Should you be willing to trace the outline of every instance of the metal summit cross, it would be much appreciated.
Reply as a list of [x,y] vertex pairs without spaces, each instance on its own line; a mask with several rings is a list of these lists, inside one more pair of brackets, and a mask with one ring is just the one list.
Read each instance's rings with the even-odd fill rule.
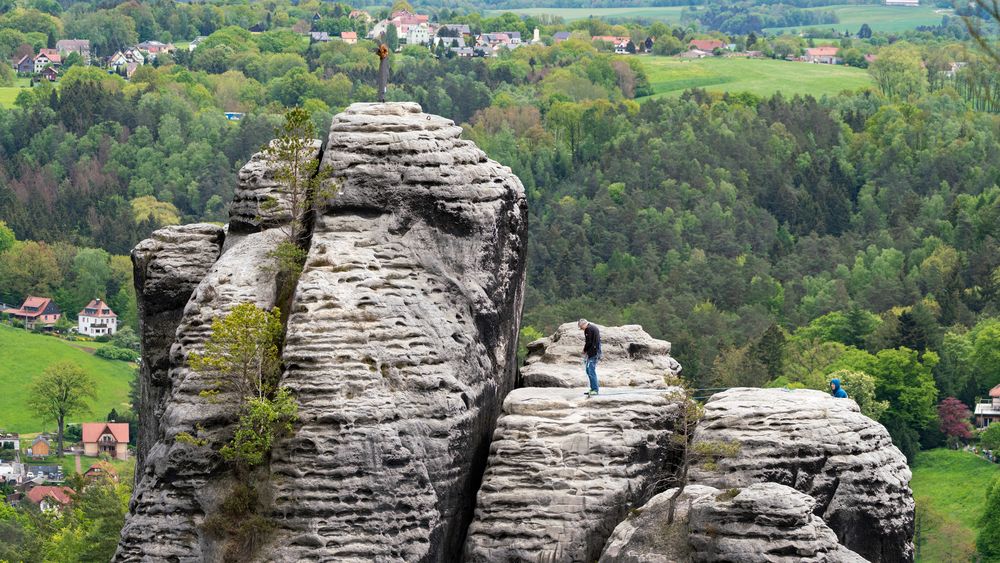
[[384,103],[387,89],[389,70],[389,61],[388,63],[389,50],[386,44],[381,44],[376,51],[380,59],[378,79],[378,98],[379,102]]

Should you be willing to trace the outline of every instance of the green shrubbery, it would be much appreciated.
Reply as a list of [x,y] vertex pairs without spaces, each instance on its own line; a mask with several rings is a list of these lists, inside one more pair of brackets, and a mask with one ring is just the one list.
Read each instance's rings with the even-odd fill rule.
[[95,351],[95,355],[106,359],[133,362],[138,362],[140,358],[140,354],[136,351],[119,347],[112,345],[99,348]]

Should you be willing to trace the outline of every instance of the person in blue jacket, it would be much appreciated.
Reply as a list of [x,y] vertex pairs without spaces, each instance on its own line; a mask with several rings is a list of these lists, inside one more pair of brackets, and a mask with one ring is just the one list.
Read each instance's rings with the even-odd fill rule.
[[848,395],[845,390],[841,388],[841,383],[839,379],[835,378],[830,381],[831,393],[834,397],[841,398],[848,398]]

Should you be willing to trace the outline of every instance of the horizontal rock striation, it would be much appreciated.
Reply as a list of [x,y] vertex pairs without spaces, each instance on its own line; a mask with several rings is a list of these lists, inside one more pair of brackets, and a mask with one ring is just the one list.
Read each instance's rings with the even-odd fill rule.
[[168,227],[158,230],[135,247],[132,256],[140,326],[140,339],[143,359],[139,375],[140,404],[145,407],[139,414],[141,422],[137,439],[137,475],[141,474],[145,459],[159,432],[159,421],[162,415],[164,398],[171,389],[169,351],[182,317],[183,310],[191,295],[219,256],[224,238],[224,228],[210,223]]
[[552,388],[523,388],[512,392],[504,402],[504,413],[499,420],[490,449],[490,459],[477,500],[476,516],[469,530],[464,559],[470,562],[512,562],[516,561],[587,562],[597,559],[608,536],[629,510],[645,502],[666,475],[673,455],[672,430],[681,411],[677,388],[649,390],[604,388],[602,395],[588,398],[576,390]]
[[316,216],[307,261],[292,302],[283,355],[286,367],[282,382],[298,398],[301,423],[294,436],[276,445],[271,462],[276,536],[260,558],[272,561],[456,561],[472,511],[478,476],[485,464],[489,438],[503,398],[513,386],[524,279],[526,204],[522,185],[509,169],[490,160],[472,143],[459,138],[462,129],[449,120],[422,113],[416,104],[355,104],[334,118],[322,163],[338,192]]
[[722,491],[708,486],[688,485],[678,499],[673,523],[668,525],[669,508],[676,488],[657,495],[618,526],[609,540],[599,563],[718,563],[725,562],[760,563],[865,563],[865,559],[841,545],[833,531],[813,512],[816,502],[813,498],[786,486],[773,483],[758,483],[745,488]]
[[[668,386],[664,379],[667,374],[676,375],[682,370],[680,364],[669,355],[671,348],[670,342],[654,339],[638,325],[627,325],[619,327],[599,327],[602,345],[602,358],[597,367],[600,386],[620,387],[664,388]],[[528,354],[521,372],[524,385],[534,387],[587,387],[587,380],[582,362],[582,352],[584,344],[583,331],[578,328],[576,322],[562,324],[553,335],[528,344]]]
[[765,482],[787,485],[816,499],[815,511],[837,535],[842,544],[872,562],[910,562],[913,558],[914,505],[909,484],[911,474],[904,457],[892,442],[884,427],[861,414],[854,401],[834,398],[820,391],[736,388],[717,394],[706,403],[704,416],[695,433],[695,441],[738,441],[741,445],[740,455],[719,461],[716,471],[694,470],[691,476],[694,482],[725,489]]
[[[273,157],[263,152],[258,152],[242,167],[238,174],[238,184],[230,208],[230,229],[235,232],[252,232],[285,224],[291,221],[293,202],[284,185],[275,175],[281,168],[275,161]],[[303,162],[320,157],[321,140],[313,139],[309,146],[309,150],[301,156]],[[297,202],[297,208],[305,208],[305,202]]]

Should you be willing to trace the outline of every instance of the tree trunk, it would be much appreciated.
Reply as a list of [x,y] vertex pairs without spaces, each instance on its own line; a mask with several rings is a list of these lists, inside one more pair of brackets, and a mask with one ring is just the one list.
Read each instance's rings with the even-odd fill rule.
[[64,451],[63,445],[64,433],[64,417],[60,416],[57,421],[58,425],[57,440],[57,453],[58,457],[62,458]]

